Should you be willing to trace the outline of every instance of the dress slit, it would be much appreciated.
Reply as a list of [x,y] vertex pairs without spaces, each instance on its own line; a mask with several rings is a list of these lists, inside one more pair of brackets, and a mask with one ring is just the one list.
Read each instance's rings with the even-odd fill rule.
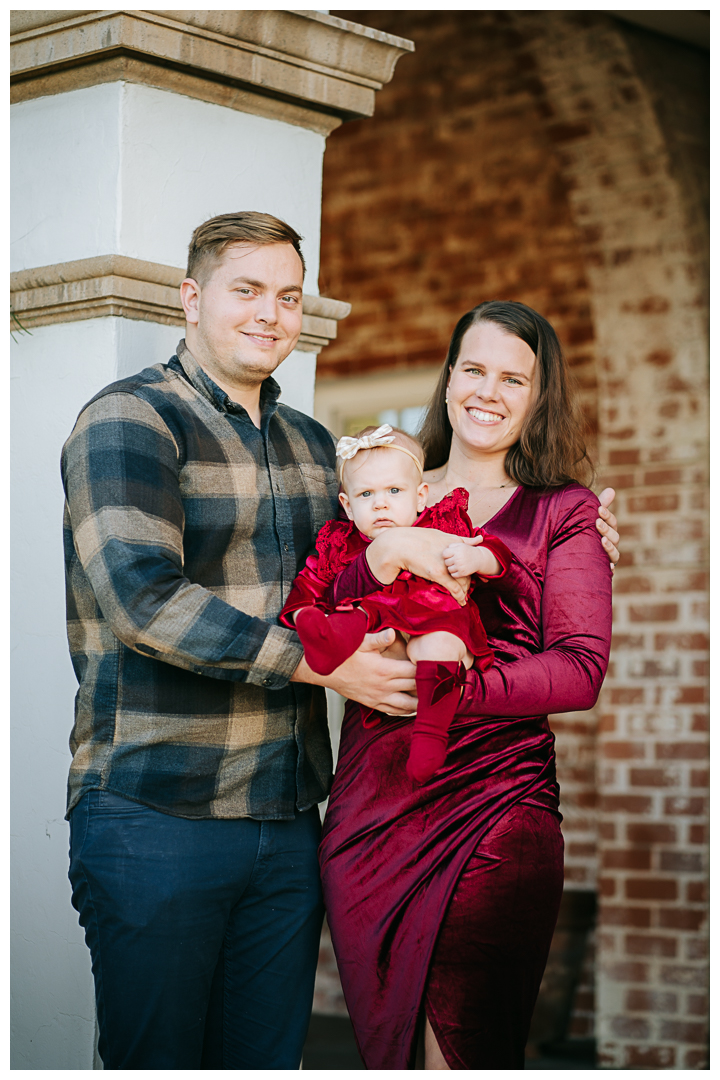
[[519,802],[482,838],[459,878],[438,933],[426,981],[424,1006],[441,1050],[451,1069],[523,1069],[524,1049],[557,917],[563,884],[563,844],[557,818],[544,808]]
[[[549,805],[557,807],[552,760],[546,751],[553,741],[545,720],[530,721],[532,742],[541,744],[542,764],[529,757],[527,775],[515,773],[509,785],[502,764],[506,743],[497,744],[497,733],[492,722],[480,729],[475,722],[457,719],[451,727],[446,763],[426,785],[412,785],[405,773],[411,721],[388,719],[370,734],[362,725],[359,705],[347,703],[340,756],[326,816],[319,856],[329,923],[348,1008],[364,1062],[368,1068],[412,1069],[416,1030],[427,990],[446,1045],[452,1046],[454,1057],[464,1057],[447,1025],[455,1003],[438,999],[432,983],[432,967],[444,921],[478,848],[521,799],[541,795],[549,786]],[[478,759],[493,760],[477,748],[480,739],[486,752],[495,739],[500,768],[479,774]],[[542,810],[552,820],[559,836],[557,811]],[[350,789],[353,793],[352,812],[343,812]]]

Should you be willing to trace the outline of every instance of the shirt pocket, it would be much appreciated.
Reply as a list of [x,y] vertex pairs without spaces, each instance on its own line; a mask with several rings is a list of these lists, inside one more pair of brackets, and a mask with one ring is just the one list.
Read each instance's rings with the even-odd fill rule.
[[332,468],[314,463],[299,463],[299,469],[307,490],[320,494],[331,492],[331,498],[337,498],[338,487],[335,472]]
[[319,464],[299,463],[299,469],[304,489],[309,503],[313,530],[313,538],[317,536],[318,531],[326,521],[336,519],[338,515],[338,485],[334,469]]

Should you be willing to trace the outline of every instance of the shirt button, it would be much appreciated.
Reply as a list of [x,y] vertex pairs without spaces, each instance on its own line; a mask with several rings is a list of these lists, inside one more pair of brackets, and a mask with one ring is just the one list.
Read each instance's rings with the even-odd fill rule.
[[272,684],[272,680],[270,677],[266,677],[263,681],[263,685],[266,686],[271,686]]
[[284,543],[284,549],[287,553],[289,551],[289,547],[287,543]]

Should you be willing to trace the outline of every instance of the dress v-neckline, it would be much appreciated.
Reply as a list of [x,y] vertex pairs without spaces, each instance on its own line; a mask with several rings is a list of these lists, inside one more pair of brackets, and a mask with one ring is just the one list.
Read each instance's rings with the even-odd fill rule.
[[481,528],[485,529],[487,525],[494,521],[514,500],[520,491],[523,490],[523,485],[518,485],[511,495],[507,500],[493,515],[480,525],[476,525],[473,521],[474,528]]
[[[495,520],[514,500],[518,493],[523,489],[523,485],[519,484],[504,504],[489,518],[487,520],[478,526],[474,521],[472,525],[476,528],[481,528],[485,529],[487,525]],[[448,493],[432,505],[437,505],[440,501],[447,496]]]

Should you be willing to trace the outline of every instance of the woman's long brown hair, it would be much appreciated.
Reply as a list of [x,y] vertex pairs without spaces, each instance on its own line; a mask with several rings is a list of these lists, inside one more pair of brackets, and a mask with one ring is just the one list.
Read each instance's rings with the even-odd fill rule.
[[428,471],[447,463],[453,434],[445,401],[450,374],[457,361],[465,334],[472,326],[485,322],[495,323],[508,333],[525,342],[536,356],[538,382],[536,395],[523,424],[518,441],[506,452],[505,469],[512,481],[530,487],[556,487],[575,480],[590,484],[594,478],[594,469],[588,456],[582,432],[582,423],[568,367],[555,331],[541,315],[522,303],[511,301],[487,301],[461,316],[452,334],[446,359],[423,425],[418,437],[425,451],[425,467]]

